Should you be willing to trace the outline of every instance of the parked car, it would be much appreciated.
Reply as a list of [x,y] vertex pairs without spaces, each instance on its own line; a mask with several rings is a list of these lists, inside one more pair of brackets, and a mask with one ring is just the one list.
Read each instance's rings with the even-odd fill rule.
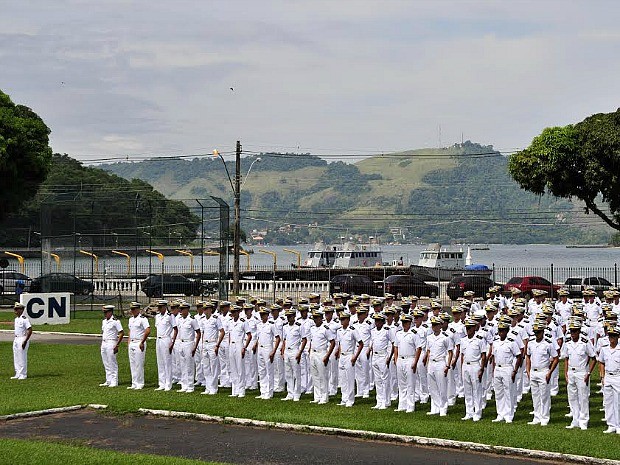
[[32,280],[30,286],[30,292],[71,292],[75,294],[81,294],[86,295],[92,293],[94,290],[94,286],[92,282],[81,279],[69,273],[50,273],[38,277]]
[[571,277],[566,280],[563,287],[568,290],[571,297],[581,297],[583,290],[587,287],[593,287],[599,296],[602,296],[603,292],[614,286],[606,279],[601,277]]
[[188,278],[182,275],[151,275],[141,282],[141,290],[149,297],[160,297],[166,294],[182,294],[186,296],[198,296],[202,294],[203,287],[200,281]]
[[552,292],[555,295],[560,286],[553,284],[546,279],[538,276],[524,276],[522,277],[513,277],[504,285],[503,292],[506,295],[510,295],[513,287],[519,288],[522,292],[522,296],[529,299],[532,295],[532,290],[537,289],[547,291],[551,296]]
[[16,294],[16,290],[18,282],[22,281],[23,285],[22,292],[29,292],[31,283],[32,282],[31,278],[24,274],[13,270],[0,270],[0,293]]
[[391,275],[384,280],[384,290],[397,296],[407,296],[411,295],[435,297],[440,293],[437,286],[428,284],[418,277],[411,275]]
[[475,293],[475,297],[485,297],[490,287],[495,285],[494,281],[485,276],[473,275],[465,275],[463,276],[456,276],[451,279],[447,286],[447,294],[451,300],[457,300],[458,297],[463,297],[465,291],[472,291]]
[[333,277],[330,281],[330,294],[339,293],[358,294],[383,295],[383,286],[381,282],[377,283],[367,276],[354,274],[342,274]]

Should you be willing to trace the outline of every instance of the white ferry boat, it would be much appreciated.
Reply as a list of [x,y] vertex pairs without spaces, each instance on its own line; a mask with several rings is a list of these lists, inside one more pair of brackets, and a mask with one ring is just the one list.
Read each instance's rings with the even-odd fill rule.
[[432,276],[436,279],[449,281],[454,275],[473,274],[487,276],[491,275],[491,270],[487,267],[483,265],[475,265],[471,264],[471,256],[469,247],[465,259],[463,248],[442,247],[439,243],[431,244],[427,249],[421,251],[418,265],[411,265],[412,271]]
[[308,253],[307,258],[302,266],[312,268],[319,268],[323,267],[332,268],[343,268],[366,267],[382,266],[382,252],[380,246],[376,244],[356,244],[349,242],[339,245],[329,245],[319,242]]

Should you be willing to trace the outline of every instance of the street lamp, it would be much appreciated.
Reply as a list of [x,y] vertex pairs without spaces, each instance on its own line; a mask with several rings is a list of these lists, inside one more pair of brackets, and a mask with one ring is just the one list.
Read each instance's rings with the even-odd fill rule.
[[[226,163],[222,156],[217,149],[213,149],[213,155],[221,160],[224,165],[228,179],[230,183],[234,197],[234,237],[233,252],[234,256],[233,269],[233,293],[238,295],[239,291],[240,265],[240,197],[241,189],[245,183],[241,184],[241,163],[240,159],[241,153],[241,145],[239,140],[236,145],[235,172],[234,184]],[[246,180],[255,162],[262,160],[260,156],[252,162],[245,176]]]
[[115,247],[118,248],[118,233],[112,232],[112,234],[115,238]]

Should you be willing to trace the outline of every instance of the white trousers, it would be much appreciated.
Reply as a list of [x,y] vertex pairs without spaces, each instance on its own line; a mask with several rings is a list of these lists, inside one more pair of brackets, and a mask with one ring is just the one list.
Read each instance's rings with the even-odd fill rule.
[[113,387],[118,385],[118,367],[116,355],[114,352],[114,348],[116,345],[116,341],[102,341],[101,350],[101,355],[106,377],[106,382],[109,386],[113,386]]
[[620,414],[619,410],[620,406],[620,374],[612,375],[606,373],[604,381],[604,400],[605,416],[608,426],[620,431]]
[[500,366],[496,365],[493,378],[497,416],[505,420],[512,421],[516,409],[515,400],[516,398],[514,394],[516,388],[515,384],[512,380],[512,373],[514,369],[512,365],[508,364]]
[[275,354],[274,359],[274,392],[283,392],[285,389],[285,379],[284,358],[281,354],[280,350],[278,349]]
[[335,358],[335,351],[333,351],[329,359],[328,364],[328,391],[330,396],[336,395],[338,388],[338,362]]
[[472,364],[463,363],[462,368],[465,405],[465,410],[466,416],[479,419],[482,415],[482,407],[483,383],[478,378],[478,373],[480,369],[480,361],[476,362],[469,362]]
[[156,350],[158,373],[158,387],[165,390],[170,390],[172,387],[172,355],[169,350],[171,339],[170,337],[158,337],[156,341]]
[[239,396],[245,396],[245,365],[242,356],[243,341],[237,341],[235,342],[231,342],[228,353],[228,364],[230,379],[232,386],[232,395]]
[[194,359],[195,363],[195,374],[196,382],[200,385],[205,385],[205,379],[203,371],[202,361],[203,357],[202,351],[203,347],[202,341],[198,346],[196,350]]
[[218,389],[218,379],[220,375],[220,363],[219,356],[215,354],[215,348],[217,344],[216,342],[206,342],[203,344],[202,357],[202,369],[205,380],[205,392],[213,394],[217,393]]
[[550,386],[546,381],[546,375],[549,371],[543,368],[538,370],[531,368],[530,385],[533,403],[534,417],[534,421],[537,421],[543,424],[548,424],[550,417],[550,409],[551,403]]
[[172,354],[172,377],[173,383],[180,383],[181,377],[181,373],[180,350],[180,341],[181,340],[177,339],[174,346]]
[[140,340],[133,340],[129,342],[128,352],[132,384],[132,388],[141,389],[144,387],[144,367],[146,348],[146,341],[144,344],[144,351],[140,349]]
[[338,376],[341,392],[341,402],[347,405],[351,406],[354,404],[355,394],[355,367],[352,363],[353,354],[351,353],[345,354],[341,352],[338,362]]
[[[429,398],[428,377],[428,367],[421,362],[418,363],[417,372],[416,395],[416,399],[423,403],[427,403]],[[420,360],[423,358],[421,356]]]
[[14,365],[15,371],[15,376],[19,379],[27,379],[27,357],[30,341],[27,342],[25,348],[22,348],[23,343],[27,337],[23,336],[21,337],[15,337],[13,344]]
[[327,353],[326,351],[320,351],[312,349],[310,356],[310,369],[313,386],[314,400],[320,403],[324,403],[328,402],[328,375],[327,366],[322,362]]
[[372,362],[372,367],[376,391],[376,407],[389,407],[391,402],[391,387],[389,384],[389,368],[386,363],[388,354],[386,353],[373,353]]
[[261,397],[272,398],[274,391],[274,363],[270,361],[269,357],[273,347],[261,347],[259,346],[257,350],[258,376]]
[[285,350],[284,359],[284,367],[287,393],[287,397],[291,398],[295,400],[299,400],[302,391],[302,387],[301,380],[302,382],[301,364],[297,362],[296,355],[298,354],[299,348],[291,348],[287,347]]
[[244,357],[245,373],[245,389],[256,389],[258,386],[258,368],[257,353],[254,353],[252,350],[248,349]]
[[399,394],[398,395],[398,409],[407,411],[408,412],[413,412],[415,408],[416,385],[417,375],[413,372],[412,365],[415,358],[414,356],[399,356],[397,360],[396,369]]
[[226,335],[219,349],[218,354],[220,369],[220,385],[223,387],[230,387],[231,385],[229,365],[229,351],[230,345],[227,339],[229,335]]
[[589,407],[590,385],[585,383],[586,371],[571,370],[569,366],[568,375],[567,390],[570,409],[573,416],[572,423],[573,426],[587,427],[589,420]]
[[179,355],[180,379],[181,389],[188,392],[194,392],[194,375],[195,367],[194,356],[192,356],[192,351],[195,343],[192,339],[184,342],[182,341],[175,343],[175,347],[179,344]]
[[445,415],[447,412],[447,377],[444,373],[446,366],[445,360],[440,360],[438,361],[428,361],[428,385],[431,402],[431,412]]
[[355,375],[357,387],[357,396],[368,396],[370,389],[370,372],[369,359],[366,355],[366,349],[363,349],[361,353],[356,362],[355,369]]

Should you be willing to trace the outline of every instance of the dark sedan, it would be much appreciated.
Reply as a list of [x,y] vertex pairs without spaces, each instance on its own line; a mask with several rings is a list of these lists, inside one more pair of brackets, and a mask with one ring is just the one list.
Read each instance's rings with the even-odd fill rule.
[[200,281],[194,280],[181,275],[151,275],[141,282],[141,290],[149,297],[160,297],[166,294],[182,294],[186,296],[198,296],[202,294],[203,287]]
[[383,292],[381,283],[377,284],[372,279],[365,275],[347,274],[341,274],[333,277],[330,282],[330,294],[339,293],[358,294],[368,294],[374,296],[383,295]]
[[48,273],[32,280],[30,287],[30,292],[70,292],[76,294],[81,294],[86,295],[91,294],[94,290],[94,286],[92,282],[81,279],[69,273]]
[[384,282],[384,288],[386,293],[390,293],[396,296],[407,296],[411,295],[433,297],[438,296],[439,290],[437,286],[428,284],[418,277],[411,275],[393,275],[386,278]]
[[473,275],[469,276],[465,275],[466,276],[456,276],[452,278],[447,287],[447,294],[451,300],[458,300],[456,299],[463,296],[465,291],[472,291],[475,293],[475,297],[480,297],[485,298],[489,288],[496,284],[490,279],[484,276]]

